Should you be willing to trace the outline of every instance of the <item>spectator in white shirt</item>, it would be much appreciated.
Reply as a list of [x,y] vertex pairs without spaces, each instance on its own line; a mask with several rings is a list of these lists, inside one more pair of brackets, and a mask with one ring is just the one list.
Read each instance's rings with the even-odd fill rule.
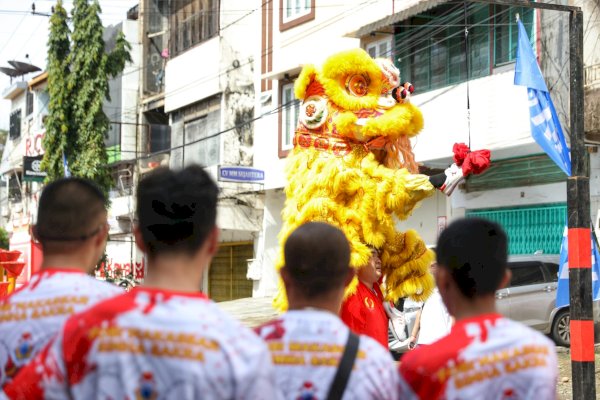
[[[453,322],[453,320],[443,302],[437,287],[426,301],[417,313],[414,326],[410,338],[410,343],[420,345],[429,345],[450,333]],[[438,264],[434,263],[430,267],[431,273],[435,276]]]

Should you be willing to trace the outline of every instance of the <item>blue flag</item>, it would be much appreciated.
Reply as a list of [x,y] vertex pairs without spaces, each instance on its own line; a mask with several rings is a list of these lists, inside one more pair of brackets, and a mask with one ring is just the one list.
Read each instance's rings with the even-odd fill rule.
[[555,109],[548,90],[522,22],[519,19],[518,24],[519,29],[514,84],[527,87],[530,112],[531,132],[533,138],[555,163],[569,176],[571,175],[571,166],[570,153]]
[[[569,291],[569,279],[568,252],[567,227],[565,227],[560,253],[558,285],[556,300],[556,307],[568,306],[570,302]],[[592,284],[592,293],[594,301],[600,299],[600,283],[599,279],[600,275],[600,254],[593,232],[591,234],[591,246]]]

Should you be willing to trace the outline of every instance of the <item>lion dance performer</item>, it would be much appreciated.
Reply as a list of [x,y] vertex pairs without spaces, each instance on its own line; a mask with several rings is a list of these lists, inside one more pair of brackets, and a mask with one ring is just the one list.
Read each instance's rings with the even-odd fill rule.
[[[432,195],[436,188],[449,195],[463,178],[470,173],[481,173],[489,164],[489,151],[470,152],[465,145],[455,145],[455,163],[442,174],[430,177],[419,173],[409,140],[423,128],[423,118],[419,109],[408,101],[414,88],[408,83],[400,85],[399,71],[389,60],[373,59],[362,49],[353,49],[330,56],[319,69],[312,65],[305,65],[295,84],[295,96],[302,101],[293,149],[289,154],[286,168],[287,186],[282,228],[279,239],[281,243],[277,269],[283,265],[282,248],[289,234],[299,226],[309,221],[327,222],[342,229],[351,243],[351,267],[358,268],[367,265],[373,247],[381,256],[381,269],[385,278],[386,298],[393,301],[405,296],[424,301],[431,293],[434,283],[427,269],[435,257],[414,230],[402,232],[395,229],[395,218],[406,219],[420,201]],[[287,303],[282,284],[274,301],[275,308],[286,309]],[[347,295],[356,290],[357,282],[356,277],[347,290]]]

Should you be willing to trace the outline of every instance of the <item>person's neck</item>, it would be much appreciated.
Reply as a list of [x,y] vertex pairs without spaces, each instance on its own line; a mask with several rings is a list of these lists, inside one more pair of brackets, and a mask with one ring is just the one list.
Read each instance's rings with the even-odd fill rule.
[[[202,281],[203,275],[207,261],[197,263],[186,257],[179,257],[175,256],[170,258],[166,257],[159,259],[155,259],[148,262],[148,275],[144,280],[142,286],[174,291],[196,293],[201,291]],[[202,267],[197,266],[202,264]]]
[[329,312],[335,315],[339,315],[340,310],[341,306],[341,300],[337,301],[332,301],[329,299],[289,299],[289,310],[315,309]]
[[363,280],[360,279],[358,280],[368,288],[372,290],[374,290],[377,283],[378,282],[370,282]]
[[497,312],[495,304],[495,298],[493,295],[479,298],[470,301],[466,299],[462,299],[458,301],[454,311],[455,320],[458,321],[475,317],[486,314],[491,314]]
[[41,270],[44,270],[53,268],[57,268],[80,271],[86,272],[90,269],[88,266],[90,262],[83,257],[77,255],[51,254],[44,254],[43,261],[42,260]]

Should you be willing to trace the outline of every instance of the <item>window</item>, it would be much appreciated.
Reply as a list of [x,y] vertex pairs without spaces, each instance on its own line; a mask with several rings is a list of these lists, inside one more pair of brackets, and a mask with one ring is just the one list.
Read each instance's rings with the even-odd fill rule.
[[171,4],[171,15],[170,17],[172,29],[171,34],[171,56],[173,57],[194,46],[217,35],[219,28],[219,0],[174,0]]
[[220,131],[220,111],[218,110],[209,113],[197,119],[191,121],[184,124],[185,147],[183,156],[185,165],[196,163],[207,167],[219,164],[220,158],[220,135],[213,136]]
[[559,281],[558,280],[559,265],[555,263],[545,263],[545,265],[550,275],[550,281],[555,282]]
[[20,172],[10,175],[9,179],[8,188],[8,198],[10,202],[14,203],[18,203],[22,201],[22,189],[21,184],[22,180],[22,176],[21,172]]
[[390,37],[370,43],[366,45],[366,50],[371,57],[375,58],[379,57],[380,58],[391,58],[393,54],[392,53],[392,38]]
[[287,156],[287,152],[292,149],[295,132],[298,121],[298,117],[300,106],[300,101],[295,99],[293,83],[284,83],[281,85],[280,96],[280,105],[281,109],[279,115],[280,119],[279,124],[279,157],[283,157]]
[[21,110],[19,109],[11,113],[10,116],[9,135],[10,139],[16,139],[20,137],[21,133]]
[[472,4],[468,11],[468,47],[470,70],[467,77],[466,60],[466,50],[464,36],[464,10],[462,5],[447,4],[411,18],[401,23],[397,28],[397,33],[394,38],[395,59],[397,59],[403,81],[411,81],[419,92],[433,90],[472,79],[490,75],[494,67],[515,61],[518,30],[515,18],[518,13],[531,39],[534,25],[534,10],[520,7],[495,6]]
[[153,153],[169,149],[171,145],[171,136],[170,125],[149,124],[150,136],[150,153]]
[[529,37],[531,40],[532,36],[534,10],[529,8],[500,6],[496,5],[494,8],[494,65],[497,66],[515,61],[516,57],[516,50],[518,39],[518,26],[515,22],[517,13],[523,23]]
[[544,283],[544,275],[539,262],[515,262],[513,263],[509,263],[509,267],[512,273],[512,276],[510,286],[512,287],[530,285]]
[[28,116],[32,114],[33,113],[34,103],[34,97],[33,92],[32,92],[28,90],[26,96],[26,116]]
[[280,13],[280,31],[283,31],[292,28],[315,18],[315,0],[280,0],[280,5],[279,9]]

